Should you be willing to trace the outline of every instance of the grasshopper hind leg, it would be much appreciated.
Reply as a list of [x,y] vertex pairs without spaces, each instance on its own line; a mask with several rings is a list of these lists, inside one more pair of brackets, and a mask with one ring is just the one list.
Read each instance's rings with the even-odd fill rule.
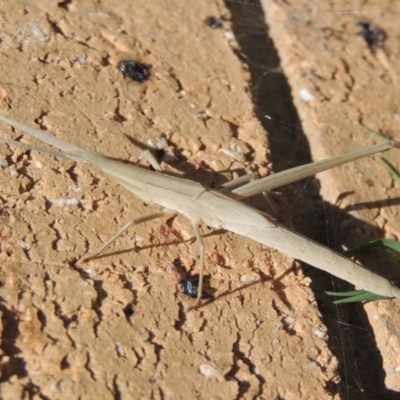
[[[77,265],[88,261],[96,258],[105,250],[119,237],[129,228],[133,225],[135,225],[159,218],[170,213],[165,211],[148,215],[134,220],[127,223],[92,255],[85,255],[77,261]],[[200,257],[199,280],[196,301],[186,310],[189,311],[197,307],[203,295],[204,269],[204,253],[205,251],[201,233],[199,229],[198,223],[192,221],[192,226],[195,233],[196,239],[198,245]]]
[[92,255],[85,255],[78,260],[77,262],[78,266],[81,263],[86,262],[97,257],[105,250],[120,236],[130,227],[133,225],[137,225],[169,214],[168,212],[160,212],[152,214],[142,217],[141,217],[127,223],[114,235],[103,245]]

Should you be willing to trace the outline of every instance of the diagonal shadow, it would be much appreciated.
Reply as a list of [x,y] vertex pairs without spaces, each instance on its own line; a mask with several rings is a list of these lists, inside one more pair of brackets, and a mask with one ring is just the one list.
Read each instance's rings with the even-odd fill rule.
[[[251,76],[254,103],[257,115],[268,134],[273,165],[276,172],[312,161],[309,147],[292,100],[290,88],[285,77],[280,71],[280,61],[272,40],[269,36],[262,9],[258,0],[252,0],[251,4],[226,0],[226,6],[231,12],[234,33],[241,49],[238,55],[241,60],[247,63]],[[324,323],[328,329],[328,346],[339,362],[338,371],[342,379],[339,384],[332,383],[325,389],[332,395],[339,392],[342,398],[367,400],[381,398],[397,398],[398,393],[385,388],[383,363],[364,309],[361,305],[353,304],[338,307],[332,305],[332,301],[319,293],[321,289],[329,291],[332,286],[332,276],[314,268],[305,267],[304,271],[312,280],[312,287],[315,292]],[[309,178],[306,192],[303,181],[278,189],[286,199],[297,199],[291,203],[292,223],[297,231],[323,244],[338,242],[338,238],[334,230],[332,238],[327,237],[326,220],[332,220],[339,224],[346,218],[352,226],[370,234],[366,241],[382,237],[382,231],[355,219],[333,205],[324,203],[318,192],[318,181]],[[383,206],[388,203],[383,200],[367,206]],[[343,239],[336,247],[346,244],[352,246]],[[347,283],[336,283],[346,289]],[[392,199],[397,204],[400,199]],[[347,316],[344,322],[342,315]]]

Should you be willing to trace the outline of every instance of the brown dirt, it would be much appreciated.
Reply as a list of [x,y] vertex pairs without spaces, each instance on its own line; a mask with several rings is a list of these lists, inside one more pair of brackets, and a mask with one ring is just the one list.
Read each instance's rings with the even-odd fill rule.
[[[85,399],[172,398],[239,398],[292,399],[351,398],[339,381],[356,386],[340,368],[340,358],[309,284],[298,264],[249,240],[203,227],[209,287],[214,288],[216,300],[187,315],[184,310],[193,301],[181,293],[166,268],[177,259],[195,274],[197,251],[190,225],[180,217],[165,218],[132,228],[109,249],[105,257],[89,262],[83,270],[73,263],[85,253],[94,251],[125,222],[160,209],[156,205],[144,204],[118,185],[76,163],[1,144],[0,148],[1,222],[0,352],[1,398]],[[48,130],[70,142],[120,160],[135,161],[141,151],[136,144],[164,135],[178,161],[164,166],[168,172],[214,186],[251,170],[261,175],[284,167],[275,160],[292,147],[287,165],[299,162],[292,146],[302,150],[302,160],[308,157],[295,113],[286,115],[283,105],[277,105],[274,116],[282,116],[296,142],[290,145],[263,129],[274,123],[261,117],[263,110],[252,103],[252,92],[261,96],[268,86],[256,86],[253,71],[256,60],[250,60],[248,68],[242,61],[248,36],[235,16],[235,3],[226,8],[222,1],[183,2],[175,1],[106,2],[14,2],[0,9],[1,113]],[[293,95],[305,133],[318,130],[318,138],[309,137],[315,159],[362,146],[366,135],[354,121],[374,128],[381,127],[399,132],[399,122],[390,117],[399,113],[394,89],[397,55],[395,44],[388,42],[389,56],[383,49],[373,57],[352,31],[355,17],[331,14],[322,27],[311,29],[317,18],[316,10],[296,3],[265,1],[266,18],[293,90]],[[396,184],[385,173],[381,178],[370,161],[344,170],[349,176],[331,175],[323,179],[332,190],[323,189],[327,200],[334,203],[338,194],[357,188],[357,192],[340,204],[344,207],[362,202],[375,202],[381,210],[365,211],[358,208],[356,217],[369,218],[362,227],[376,226],[379,233],[398,237]],[[398,344],[396,301],[366,305],[384,361],[387,387],[377,389],[392,396],[398,388],[395,372]],[[142,85],[123,77],[116,67],[119,60],[136,59],[152,65],[151,78]],[[342,44],[323,51],[316,46],[323,32],[336,32],[332,37]],[[282,74],[273,73],[276,93],[269,88],[269,96],[287,100]],[[218,150],[234,146],[245,154],[247,162],[238,162]],[[222,29],[213,30],[203,22],[209,14],[227,19]],[[315,99],[304,104],[297,93],[304,86]],[[23,136],[2,124],[2,136],[17,138]],[[324,77],[317,87],[312,72],[318,67]],[[382,109],[372,108],[374,96],[383,96]],[[369,108],[362,108],[366,90],[371,88]],[[397,32],[395,22],[384,26],[393,38]],[[385,11],[393,22],[389,7],[378,6],[384,22]],[[338,131],[333,132],[334,113],[340,113]],[[363,174],[375,183],[363,190]],[[301,219],[295,212],[300,201],[293,208],[295,227]],[[360,77],[360,84],[348,82],[349,77]],[[285,210],[290,201],[277,198]],[[66,199],[77,199],[77,205],[68,205]],[[360,63],[364,76],[354,71]],[[396,155],[386,155],[395,164]]]

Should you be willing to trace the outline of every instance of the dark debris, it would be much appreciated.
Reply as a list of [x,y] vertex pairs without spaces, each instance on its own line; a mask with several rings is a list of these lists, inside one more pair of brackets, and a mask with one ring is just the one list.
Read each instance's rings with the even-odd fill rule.
[[135,310],[131,304],[128,304],[123,310],[126,317],[128,318],[132,317],[135,313]]
[[[167,272],[171,275],[173,280],[175,284],[179,286],[180,290],[186,295],[193,298],[197,298],[199,277],[198,275],[188,277],[184,267],[179,260],[175,260],[173,264],[167,267]],[[215,297],[210,293],[206,292],[203,287],[202,299],[212,299]],[[205,277],[205,281],[208,279]]]
[[207,25],[213,29],[220,29],[223,27],[224,21],[221,19],[217,18],[213,16],[207,16],[205,20],[206,25]]
[[117,69],[126,77],[130,78],[137,82],[142,83],[149,79],[151,72],[151,65],[145,64],[135,60],[125,60],[118,63]]
[[[188,278],[184,273],[181,278],[180,286],[183,293],[193,298],[197,298],[198,290],[198,283],[199,279],[198,277],[194,277]],[[203,290],[203,292],[201,298],[204,299],[212,299],[213,295]]]
[[365,40],[371,52],[375,53],[376,49],[386,40],[387,36],[384,30],[379,27],[375,24],[371,22],[366,20],[361,21],[357,22],[356,26],[361,28],[357,35],[361,36]]

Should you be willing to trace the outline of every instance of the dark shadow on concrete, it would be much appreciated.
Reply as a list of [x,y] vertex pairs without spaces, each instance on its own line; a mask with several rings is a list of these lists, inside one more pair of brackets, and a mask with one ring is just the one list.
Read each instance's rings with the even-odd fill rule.
[[[256,114],[268,133],[272,164],[276,172],[302,164],[312,162],[309,146],[303,131],[295,108],[292,102],[291,90],[285,77],[279,67],[280,61],[273,43],[269,36],[262,8],[257,0],[252,0],[250,4],[226,0],[226,6],[231,12],[234,32],[241,49],[237,56],[248,65],[251,76],[252,91]],[[347,283],[340,281],[328,274],[304,265],[304,271],[312,280],[312,287],[315,293],[324,322],[328,329],[329,347],[339,362],[339,372],[341,379],[340,384],[330,383],[326,389],[330,395],[340,392],[341,398],[354,400],[391,399],[399,398],[399,393],[385,389],[383,363],[365,312],[360,305],[333,306],[332,299],[323,295],[323,290],[332,290],[333,284],[338,291],[352,289]],[[310,179],[280,189],[292,214],[293,227],[299,232],[323,244],[338,248],[345,243],[335,233],[335,226],[345,218],[354,226],[367,232],[365,241],[382,237],[382,233],[359,221],[354,220],[331,204],[324,203],[319,194],[317,179]]]

